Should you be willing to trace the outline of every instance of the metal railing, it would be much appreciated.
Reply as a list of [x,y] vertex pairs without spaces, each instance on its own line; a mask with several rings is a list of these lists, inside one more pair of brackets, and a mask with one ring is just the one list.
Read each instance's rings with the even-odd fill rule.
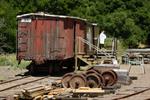
[[89,46],[89,47],[94,49],[95,51],[96,49],[96,53],[99,54],[103,54],[107,57],[111,57],[110,58],[113,56],[106,52],[107,50],[103,48],[104,49],[101,49],[98,47],[94,45],[88,41],[84,39],[81,37],[77,37],[78,51],[79,54],[82,46],[80,46],[85,44]]

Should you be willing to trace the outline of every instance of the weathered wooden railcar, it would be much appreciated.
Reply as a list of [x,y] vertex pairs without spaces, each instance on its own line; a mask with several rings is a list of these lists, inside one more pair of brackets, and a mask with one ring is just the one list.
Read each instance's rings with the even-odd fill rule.
[[[42,13],[30,13],[28,14],[19,15],[17,16],[18,22],[17,43],[17,60],[21,61],[22,59],[24,60],[28,60],[32,61],[32,64],[42,67],[41,68],[45,65],[51,73],[52,67],[48,67],[46,66],[53,66],[53,67],[58,66],[65,66],[69,67],[74,65],[75,50],[76,38],[79,37],[86,39],[87,37],[87,26],[89,26],[87,23],[86,19],[84,19],[76,17],[67,16],[53,15]],[[80,53],[85,53],[87,50],[84,44],[81,43],[79,49],[80,47]],[[91,42],[93,42],[93,38],[94,34],[90,34]],[[34,68],[38,68],[40,67],[36,67]]]

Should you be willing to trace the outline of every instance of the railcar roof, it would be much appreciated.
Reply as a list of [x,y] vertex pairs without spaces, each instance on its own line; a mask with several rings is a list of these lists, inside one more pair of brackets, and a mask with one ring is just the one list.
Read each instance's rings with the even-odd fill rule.
[[84,18],[70,16],[58,15],[54,15],[41,12],[39,13],[30,13],[19,15],[16,17],[19,19],[24,17],[33,16],[44,16],[49,17],[62,18],[67,18],[76,19],[80,20],[87,21],[87,19],[82,19]]

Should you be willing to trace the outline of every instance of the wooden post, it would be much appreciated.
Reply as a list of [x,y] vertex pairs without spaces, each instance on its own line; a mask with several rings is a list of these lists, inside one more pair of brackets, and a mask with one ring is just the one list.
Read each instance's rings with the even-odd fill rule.
[[113,57],[114,55],[117,60],[117,38],[113,37],[112,44],[112,49]]
[[77,47],[78,54],[79,53],[81,53],[81,41],[78,39],[80,38],[76,39]]
[[74,23],[74,52],[75,62],[74,66],[75,64],[74,68],[75,66],[75,73],[78,69],[78,61],[76,60],[78,60],[77,56],[78,50],[78,43],[77,38],[78,40],[76,32],[76,20]]
[[77,48],[78,44],[78,41],[76,40],[78,40],[76,36],[75,41],[75,73],[78,69],[78,63],[77,52],[78,46]]
[[112,43],[112,53],[114,57],[115,45],[115,38],[113,36]]
[[117,44],[117,38],[115,38],[115,43],[114,44],[115,48],[115,52],[114,50],[115,54],[116,60],[117,58],[117,46],[118,42]]

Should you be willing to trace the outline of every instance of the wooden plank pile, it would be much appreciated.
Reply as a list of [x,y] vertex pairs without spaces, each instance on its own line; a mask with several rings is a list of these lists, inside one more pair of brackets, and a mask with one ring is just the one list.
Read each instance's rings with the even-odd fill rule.
[[14,100],[18,100],[22,99],[27,100],[43,100],[58,99],[64,100],[68,99],[72,99],[76,100],[78,98],[79,100],[83,97],[95,97],[99,95],[102,95],[106,93],[105,90],[100,89],[102,88],[93,88],[85,87],[81,87],[77,89],[65,88],[57,88],[53,89],[49,87],[39,86],[34,86],[36,87],[27,88],[22,90],[20,95],[14,95]]
[[28,100],[30,100],[41,95],[47,94],[50,90],[52,90],[51,86],[46,86],[38,85],[40,86],[35,86],[27,88],[25,88],[22,90],[20,95],[18,96],[14,95],[16,96],[14,96],[15,100],[17,100],[17,97],[20,98]]
[[101,95],[105,93],[105,92],[106,91],[101,88],[95,88],[83,87],[78,88],[80,89],[75,89],[73,92],[73,96],[76,97],[80,97],[78,96],[82,97],[81,96],[91,97],[95,97]]

